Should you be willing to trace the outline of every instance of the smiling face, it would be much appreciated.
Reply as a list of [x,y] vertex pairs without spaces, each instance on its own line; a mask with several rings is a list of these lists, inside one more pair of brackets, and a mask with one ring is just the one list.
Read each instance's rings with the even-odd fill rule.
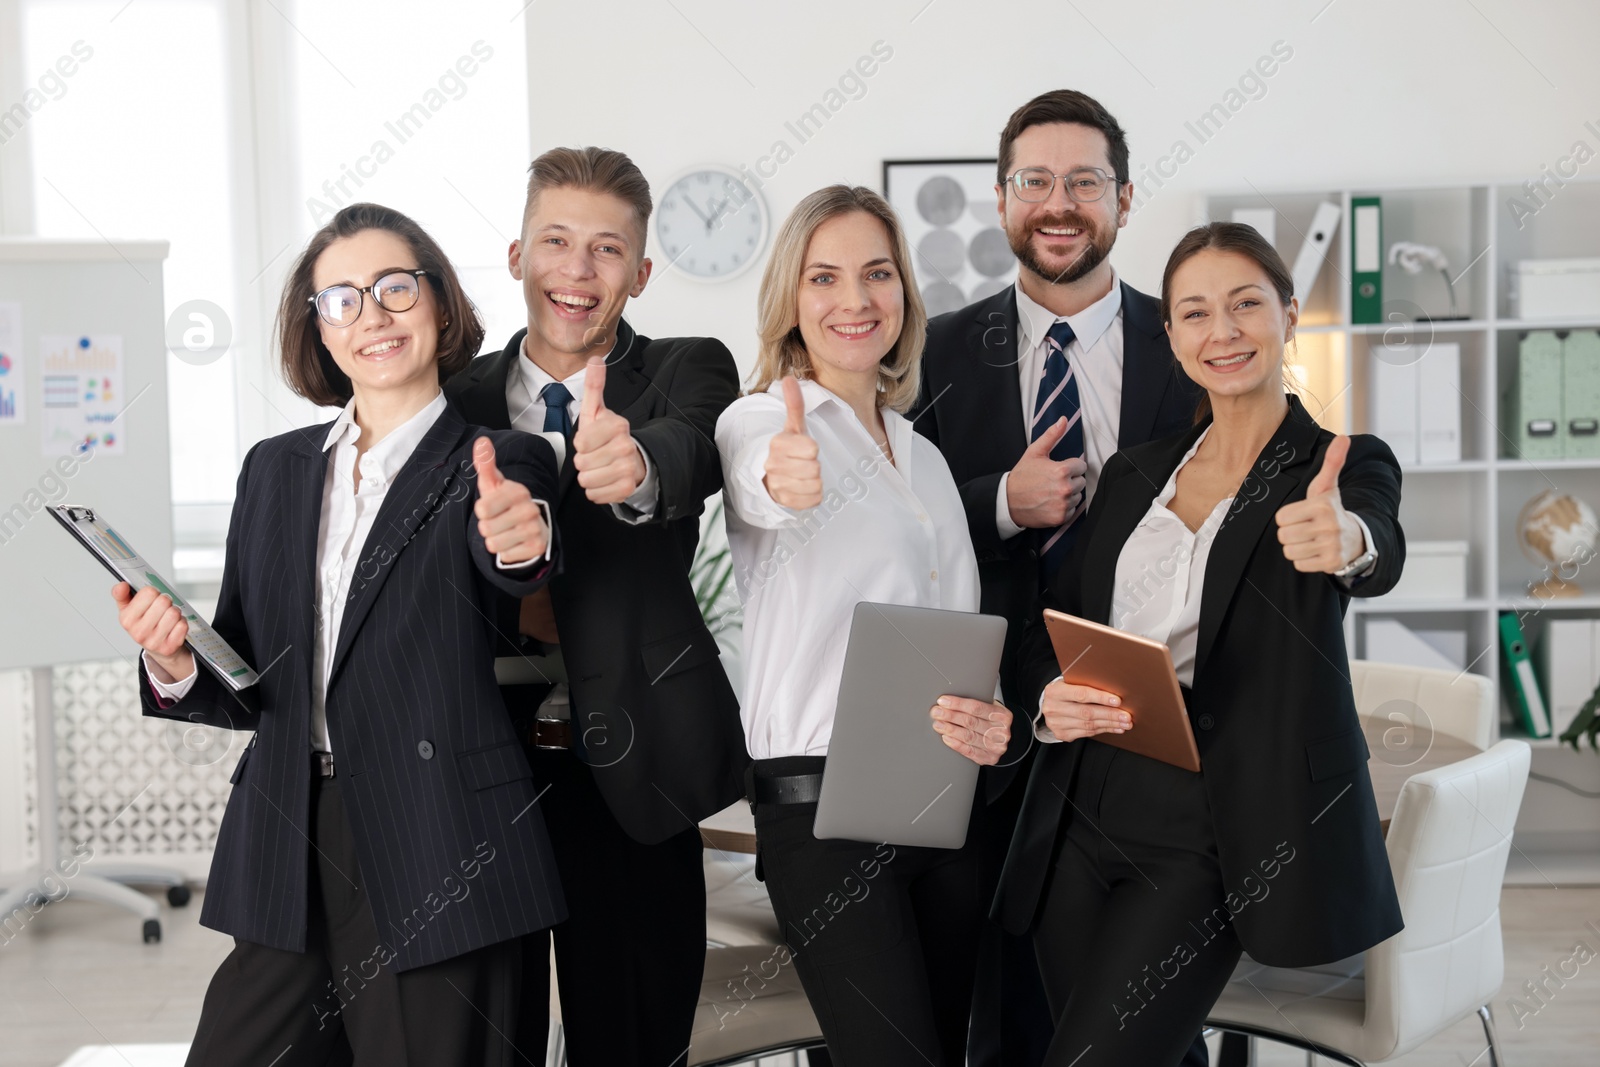
[[643,254],[644,236],[637,214],[627,202],[613,194],[564,186],[541,190],[526,221],[522,238],[509,246],[510,274],[522,283],[528,314],[527,353],[547,369],[569,367],[610,349],[627,299],[641,294],[650,276],[651,263]]
[[[1115,242],[1117,230],[1127,222],[1133,192],[1130,183],[1114,186],[1098,201],[1084,203],[1072,200],[1060,178],[1048,198],[1037,203],[1020,200],[1012,183],[996,186],[1001,221],[1010,245],[1021,266],[1048,284],[1068,284],[1087,277],[1104,263]],[[1025,167],[1040,167],[1055,175],[1065,175],[1078,168],[1097,167],[1114,178],[1107,140],[1102,131],[1077,123],[1047,123],[1026,128],[1014,141],[1011,174]]]
[[838,394],[842,391],[828,382],[871,374],[875,382],[879,363],[898,341],[903,321],[905,296],[901,274],[894,260],[889,234],[881,221],[861,210],[833,217],[816,228],[807,244],[798,290],[797,323],[817,380]]
[[[349,326],[335,327],[318,317],[319,336],[341,371],[349,378],[357,398],[365,391],[438,387],[437,352],[443,314],[430,282],[426,276],[420,279],[417,303],[404,312],[385,310],[369,293],[363,294],[360,315]],[[369,229],[331,242],[317,258],[312,275],[315,292],[340,284],[367,287],[389,272],[418,269],[417,257],[403,238],[387,230]]]
[[1265,270],[1246,254],[1205,248],[1178,266],[1171,279],[1170,321],[1166,326],[1174,353],[1188,376],[1214,397],[1238,397],[1257,392],[1283,392],[1283,352],[1297,321],[1297,302],[1292,299],[1286,307]]

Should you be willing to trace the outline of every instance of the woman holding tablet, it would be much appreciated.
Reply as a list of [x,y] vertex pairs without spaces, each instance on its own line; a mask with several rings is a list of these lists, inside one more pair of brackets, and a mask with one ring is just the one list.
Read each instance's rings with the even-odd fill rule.
[[467,1064],[509,1064],[520,969],[519,936],[561,922],[565,909],[528,766],[501,699],[493,668],[490,591],[527,595],[544,585],[558,562],[545,507],[558,478],[550,445],[525,433],[480,431],[448,410],[439,385],[477,353],[484,330],[443,251],[414,221],[388,208],[358,203],[342,210],[314,236],[288,276],[277,322],[283,373],[294,391],[316,404],[344,406],[333,422],[280,434],[251,448],[240,474],[214,628],[262,677],[239,696],[194,662],[177,609],[154,589],[113,588],[123,627],[142,647],[140,689],[145,714],[256,733],[233,774],[234,787],[219,834],[201,922],[236,938],[206,994],[189,1064]]
[[[898,219],[876,192],[839,185],[813,192],[796,207],[777,234],[760,290],[760,348],[754,389],[725,410],[715,432],[724,467],[728,533],[744,614],[746,689],[741,709],[750,755],[759,865],[790,953],[832,1053],[840,1064],[960,1065],[964,1056],[978,932],[985,902],[971,849],[950,850],[816,839],[812,827],[854,607],[863,601],[976,612],[979,600],[977,569],[957,488],[940,453],[901,414],[916,398],[926,321]],[[1009,740],[1010,712],[993,704],[945,696],[930,713],[930,724],[954,750],[982,765],[996,762]]]
[[1403,927],[1366,766],[1367,753],[1351,690],[1342,626],[1349,596],[1379,596],[1396,584],[1404,559],[1398,463],[1381,439],[1328,433],[1285,388],[1285,346],[1293,337],[1298,310],[1289,273],[1272,246],[1247,225],[1215,223],[1190,231],[1168,259],[1161,300],[1163,318],[1181,369],[1206,390],[1193,430],[1113,455],[1072,550],[1081,556],[1047,592],[1043,605],[1166,643],[1181,685],[1202,763],[1198,774],[1094,741],[1094,736],[1131,725],[1114,694],[1065,683],[1041,621],[1033,620],[1023,638],[1020,699],[1039,711],[1034,732],[1045,744],[1035,766],[995,906],[996,917],[1015,934],[1031,928],[1056,1025],[1048,1065],[1178,1065],[1244,950],[1259,963],[1296,968],[1340,960],[1390,937]]

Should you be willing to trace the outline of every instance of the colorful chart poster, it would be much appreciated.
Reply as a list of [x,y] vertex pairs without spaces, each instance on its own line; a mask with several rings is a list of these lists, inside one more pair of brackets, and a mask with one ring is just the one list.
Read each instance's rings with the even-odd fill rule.
[[129,399],[123,395],[123,356],[121,335],[74,336],[70,335],[45,335],[40,338],[43,427],[42,449],[45,456],[80,455],[88,451],[116,455],[125,452],[122,413]]
[[23,343],[21,321],[21,304],[13,302],[0,302],[0,426],[25,422],[25,368],[22,356]]

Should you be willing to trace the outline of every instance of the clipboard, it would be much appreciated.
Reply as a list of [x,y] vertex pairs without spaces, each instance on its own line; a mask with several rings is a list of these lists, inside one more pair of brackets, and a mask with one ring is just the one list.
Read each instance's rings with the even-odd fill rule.
[[1065,681],[1117,694],[1122,700],[1121,709],[1130,715],[1134,724],[1123,734],[1107,733],[1093,735],[1091,739],[1198,773],[1201,769],[1196,743],[1167,645],[1047,608],[1043,618]]
[[131,546],[125,539],[87,507],[72,505],[51,505],[46,508],[57,521],[118,579],[129,583],[136,592],[150,585],[168,596],[180,611],[188,627],[186,643],[198,659],[234,691],[241,691],[257,683],[260,677],[229,644]]

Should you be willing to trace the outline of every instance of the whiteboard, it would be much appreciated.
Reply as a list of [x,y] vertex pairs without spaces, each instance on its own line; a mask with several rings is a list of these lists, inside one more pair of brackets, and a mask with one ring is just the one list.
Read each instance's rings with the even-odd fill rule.
[[[133,657],[137,647],[122,633],[109,592],[113,578],[43,510],[45,503],[73,503],[92,507],[166,577],[171,579],[173,545],[162,267],[169,245],[164,241],[120,242],[0,238],[0,306],[20,306],[20,350],[1,352],[19,367],[22,387],[13,402],[21,410],[21,421],[0,416],[0,670]],[[105,360],[98,339],[120,337],[120,401],[108,391],[95,399],[120,413],[106,428],[123,454],[113,448],[94,449],[86,462],[45,454],[45,377],[49,376],[59,424],[62,385],[70,375],[46,375],[41,340],[48,337],[89,338],[83,358]],[[0,382],[20,377],[15,365]]]

